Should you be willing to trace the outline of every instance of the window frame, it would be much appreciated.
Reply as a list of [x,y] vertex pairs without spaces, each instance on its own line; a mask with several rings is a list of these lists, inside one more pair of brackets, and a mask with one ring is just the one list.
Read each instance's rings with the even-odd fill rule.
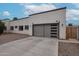
[[25,25],[25,30],[29,30],[29,25]]
[[14,30],[14,26],[10,26],[10,30]]
[[16,29],[18,26],[15,26]]
[[23,30],[23,25],[22,25],[20,26],[19,27],[19,31],[23,31],[24,29]]

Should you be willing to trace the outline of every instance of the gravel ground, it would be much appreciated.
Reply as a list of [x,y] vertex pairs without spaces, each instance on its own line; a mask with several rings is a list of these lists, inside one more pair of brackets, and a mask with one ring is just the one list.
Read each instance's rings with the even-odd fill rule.
[[58,55],[61,56],[79,56],[79,43],[71,43],[67,42],[69,43],[65,42],[59,42],[58,45]]
[[9,42],[20,39],[24,38],[29,37],[29,35],[21,34],[9,33],[5,34],[0,35],[0,45],[5,43]]

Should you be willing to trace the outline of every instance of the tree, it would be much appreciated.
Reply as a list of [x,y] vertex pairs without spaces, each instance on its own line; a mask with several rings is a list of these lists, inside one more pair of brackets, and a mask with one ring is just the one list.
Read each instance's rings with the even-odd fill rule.
[[13,20],[18,20],[18,18],[16,17],[14,17]]
[[5,26],[3,22],[1,20],[0,23],[0,36],[2,34],[5,28]]

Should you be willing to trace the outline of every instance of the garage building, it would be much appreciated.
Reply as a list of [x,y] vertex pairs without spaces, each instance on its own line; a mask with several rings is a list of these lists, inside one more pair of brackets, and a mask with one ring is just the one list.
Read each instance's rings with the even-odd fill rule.
[[10,21],[5,22],[5,23],[7,30],[5,31],[9,32],[18,33],[31,35],[41,37],[49,37],[61,39],[65,39],[66,37],[66,21],[65,23],[66,17],[66,8],[67,7],[61,8],[47,11],[33,14],[29,15],[29,17],[22,18],[18,20],[12,21],[14,20]]

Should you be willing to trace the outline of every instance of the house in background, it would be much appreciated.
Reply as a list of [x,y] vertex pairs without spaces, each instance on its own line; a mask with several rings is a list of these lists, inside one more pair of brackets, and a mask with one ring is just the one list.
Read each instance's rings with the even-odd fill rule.
[[61,8],[47,11],[33,14],[29,15],[29,17],[22,18],[18,20],[12,21],[6,21],[5,23],[7,30],[6,28],[6,32],[18,33],[22,34],[26,34],[40,37],[49,37],[62,39],[66,39],[66,21],[65,23],[66,17],[66,7],[62,8]]

